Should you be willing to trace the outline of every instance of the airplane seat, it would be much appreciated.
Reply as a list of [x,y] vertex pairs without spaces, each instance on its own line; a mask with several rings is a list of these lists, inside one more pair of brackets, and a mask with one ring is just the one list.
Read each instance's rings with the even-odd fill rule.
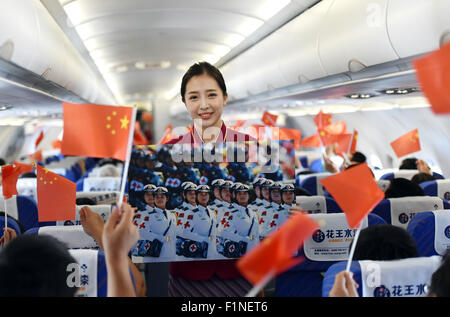
[[[12,228],[16,233],[18,235],[24,233],[24,229],[22,225],[17,221],[13,218],[8,215],[7,220],[7,224],[8,228]],[[3,234],[3,231],[5,227],[5,216],[0,216],[0,238]]]
[[316,173],[323,173],[324,171],[322,163],[322,159],[317,159],[312,162],[311,163],[309,167],[310,170]]
[[450,203],[438,197],[424,196],[410,196],[412,197],[407,197],[384,199],[373,209],[372,214],[376,214],[383,218],[386,222],[386,223],[402,227],[406,229],[411,218],[415,215],[422,212],[429,211],[446,209],[450,209]]
[[412,218],[407,228],[408,233],[412,236],[416,243],[419,256],[424,256],[443,255],[450,247],[450,210],[439,210],[437,211],[419,213]]
[[445,200],[450,201],[450,179],[440,179],[436,180],[426,181],[419,184],[419,185],[424,191],[426,196],[436,196],[440,198]]
[[[423,297],[427,296],[427,289],[431,282],[431,275],[440,267],[441,260],[441,256],[430,256],[388,261],[373,261],[369,260],[357,261],[352,261],[350,270],[353,274],[353,278],[359,286],[357,290],[360,297]],[[334,283],[336,274],[346,269],[347,261],[341,261],[329,267],[324,276],[322,288],[322,297],[328,297]]]
[[76,183],[77,187],[77,191],[120,191],[121,177],[86,177],[88,178],[81,179]]
[[89,198],[95,201],[97,205],[108,205],[116,203],[117,198],[119,197],[120,193],[119,191],[101,191],[91,192],[77,191],[76,196],[77,200],[79,198]]
[[308,157],[306,156],[302,156],[298,158],[300,159],[299,160],[303,168],[308,168]]
[[[405,178],[409,180],[411,180],[413,176],[419,173],[419,171],[417,170],[400,170],[396,172],[387,173],[381,176],[379,180],[389,180],[389,181],[395,178]],[[439,173],[433,172],[433,176],[437,179],[445,179],[445,177]]]
[[32,228],[26,231],[25,234],[36,234],[40,235],[44,234],[52,236],[64,243],[68,249],[98,249],[99,247],[94,239],[84,232],[82,225],[74,225],[72,226],[48,226],[38,227]]
[[305,175],[305,177],[300,181],[300,185],[299,187],[303,188],[308,191],[311,195],[319,195],[323,196],[324,194],[324,187],[321,185],[320,180],[327,177],[331,175],[331,173],[317,173],[319,174],[315,174]]
[[[322,291],[323,273],[332,265],[348,258],[350,243],[357,229],[350,229],[347,223],[346,217],[344,213],[336,213],[334,214],[314,214],[310,216],[317,221],[323,220],[326,223],[315,233],[311,239],[307,240],[297,256],[304,257],[304,261],[276,277],[275,284],[275,297],[321,297]],[[363,221],[362,228],[378,224],[385,224],[384,220],[376,215],[369,214]]]
[[17,201],[18,219],[23,226],[25,231],[31,228],[38,226],[38,209],[36,201],[32,198],[28,196],[22,195],[17,195]]
[[379,180],[376,181],[376,182],[379,188],[380,188],[384,193],[389,186],[390,184],[390,181],[389,180],[381,179]]
[[311,214],[322,213],[335,213],[342,212],[341,208],[338,205],[334,199],[332,198],[321,196],[315,195],[317,196],[296,196],[296,202],[299,203],[299,206],[306,211]]

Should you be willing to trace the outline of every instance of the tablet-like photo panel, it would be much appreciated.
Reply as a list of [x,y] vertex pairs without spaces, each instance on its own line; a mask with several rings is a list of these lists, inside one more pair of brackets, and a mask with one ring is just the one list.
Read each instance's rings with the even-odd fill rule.
[[137,209],[133,223],[138,227],[140,235],[139,240],[132,250],[133,261],[137,263],[152,262],[197,261],[239,258],[254,247],[289,217],[288,212],[295,199],[293,141],[266,141],[260,142],[206,143],[200,146],[187,144],[134,146],[131,156],[127,186],[129,203]]

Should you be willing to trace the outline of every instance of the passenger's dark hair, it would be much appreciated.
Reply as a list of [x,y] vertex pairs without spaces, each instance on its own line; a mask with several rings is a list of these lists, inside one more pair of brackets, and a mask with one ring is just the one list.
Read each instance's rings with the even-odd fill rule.
[[206,62],[200,62],[192,65],[184,75],[182,79],[181,88],[180,93],[181,91],[181,97],[184,104],[185,100],[186,87],[188,82],[192,77],[201,75],[206,74],[215,79],[223,93],[224,97],[227,96],[227,91],[224,79],[219,69],[212,65]]
[[425,196],[423,189],[418,185],[407,179],[403,178],[394,178],[388,187],[385,192],[385,199],[392,198],[396,198],[414,196]]
[[434,272],[431,278],[431,283],[429,291],[429,295],[434,295],[438,297],[450,297],[450,250],[446,250],[448,251],[443,255],[441,264],[439,268]]
[[33,172],[29,172],[22,174],[18,177],[22,179],[23,178],[37,178],[36,174]]
[[64,244],[53,237],[44,235],[20,235],[5,246],[0,254],[0,290],[0,296],[4,296],[61,297],[73,297],[77,291],[77,287],[70,287],[67,283],[67,278],[69,273],[67,270],[69,264],[77,262],[71,255]]
[[413,170],[417,169],[417,164],[416,166],[417,158],[405,158],[401,163],[399,167],[399,169]]
[[295,187],[295,196],[312,196],[308,191],[300,187]]
[[2,158],[0,158],[0,166],[6,165],[6,161]]
[[96,201],[90,198],[86,197],[79,197],[81,198],[76,198],[76,205],[97,205]]
[[355,162],[362,163],[366,162],[366,156],[362,153],[358,151],[356,151],[352,156],[351,161]]
[[432,180],[436,180],[436,178],[434,176],[427,173],[417,173],[412,177],[411,182],[418,185],[423,182]]
[[376,224],[361,230],[355,249],[353,258],[355,261],[364,260],[376,260],[380,261],[401,259],[413,257],[418,257],[418,252],[417,247],[415,242],[411,235],[403,228],[387,224]]

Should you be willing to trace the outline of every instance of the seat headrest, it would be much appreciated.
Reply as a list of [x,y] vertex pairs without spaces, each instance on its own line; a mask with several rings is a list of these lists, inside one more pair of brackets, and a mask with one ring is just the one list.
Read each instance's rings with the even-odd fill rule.
[[[372,261],[368,260],[352,262],[351,269],[355,281],[360,285],[358,289],[360,296],[365,297],[422,297],[427,295],[431,279],[432,274],[437,270],[441,263],[441,256],[433,256],[431,257],[422,257],[388,261]],[[345,269],[346,261],[334,264],[330,267],[325,274],[322,291],[324,298],[328,296],[335,279],[335,275]]]
[[[111,213],[112,207],[111,205],[87,205],[92,211],[98,214],[102,217],[105,222],[109,217]],[[85,207],[82,205],[77,205],[76,208],[76,218],[74,219],[62,221],[57,221],[56,224],[58,226],[64,226],[81,225],[81,221],[79,212],[82,207]]]
[[97,191],[95,192],[77,192],[76,194],[76,198],[89,198],[94,200],[97,204],[98,205],[108,204],[112,204],[116,203],[118,196],[119,198],[120,192],[116,191]]
[[79,226],[47,226],[39,228],[38,233],[39,235],[46,234],[54,237],[62,242],[66,244],[69,249],[98,249],[98,245],[94,239],[84,232],[83,228],[80,224]]
[[406,229],[409,222],[415,214],[426,211],[440,210],[444,209],[443,200],[437,197],[418,196],[416,197],[411,197],[393,198],[389,199],[390,203],[391,223],[392,224]]
[[99,261],[98,262],[99,252],[96,250],[72,249],[68,250],[78,263],[71,264],[67,269],[68,273],[67,281],[70,286],[78,288],[75,297],[98,297],[98,283],[99,273],[105,274],[105,271],[98,267]]
[[121,177],[89,177],[84,179],[83,184],[83,191],[120,191]]
[[413,217],[408,226],[407,230],[416,242],[419,255],[420,256],[444,255],[447,250],[450,249],[450,210],[436,210],[438,211],[420,213]]

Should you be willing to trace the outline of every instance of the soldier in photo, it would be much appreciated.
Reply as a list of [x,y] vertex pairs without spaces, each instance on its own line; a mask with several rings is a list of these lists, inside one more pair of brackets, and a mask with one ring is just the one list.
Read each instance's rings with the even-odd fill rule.
[[270,188],[275,182],[269,179],[264,179],[261,183],[261,188],[262,204],[257,210],[258,219],[259,233],[259,237],[261,241],[265,237],[264,233],[266,230],[266,225],[272,218],[272,207],[270,195]]
[[284,185],[280,182],[274,182],[270,188],[270,195],[271,203],[270,208],[267,209],[267,213],[266,217],[267,221],[264,224],[266,225],[262,227],[263,231],[259,233],[261,236],[266,237],[272,232],[276,229],[278,223],[274,220],[279,217],[278,212],[282,209],[282,205],[281,190]]
[[261,177],[255,179],[252,184],[256,197],[256,198],[250,205],[249,203],[249,208],[250,208],[257,214],[258,209],[263,205],[263,201],[261,198],[261,183],[266,179]]
[[176,210],[176,218],[177,222],[175,234],[176,242],[176,259],[206,259],[208,255],[208,250],[211,244],[211,234],[214,227],[214,223],[210,215],[209,211],[205,208],[200,209],[197,205],[197,185],[190,182],[186,182],[182,184],[183,190],[184,206]]
[[133,221],[136,226],[139,227],[139,226],[143,220],[144,216],[143,215],[152,211],[155,206],[154,190],[158,187],[152,184],[147,184],[146,186],[145,184],[143,191],[144,195],[143,195],[145,203],[145,205],[140,208],[138,208],[136,212],[134,217],[134,221]]
[[237,207],[225,212],[219,222],[217,231],[216,244],[217,252],[227,258],[238,258],[245,254],[249,250],[259,243],[258,234],[257,218],[253,211],[248,208],[248,202],[250,198],[249,192],[250,188],[246,185],[242,184],[235,189],[236,193],[236,197]]
[[233,208],[232,204],[231,193],[231,187],[233,186],[233,182],[229,181],[224,181],[220,186],[220,195],[222,199],[222,204],[224,205],[220,208],[217,208],[217,220],[222,219],[224,213],[230,210],[230,208]]
[[175,228],[176,220],[172,212],[166,209],[166,207],[168,196],[168,190],[164,187],[157,187],[153,192],[155,200],[155,207],[149,211],[143,213],[143,218],[138,228],[139,230],[140,237],[135,247],[132,251],[132,255],[136,256],[151,257],[163,259],[172,259],[174,252],[174,244],[173,237]]
[[225,182],[223,179],[216,179],[211,182],[211,186],[213,195],[213,200],[209,207],[214,211],[214,215],[217,220],[218,209],[223,207],[223,202],[220,193],[220,188],[221,184]]

